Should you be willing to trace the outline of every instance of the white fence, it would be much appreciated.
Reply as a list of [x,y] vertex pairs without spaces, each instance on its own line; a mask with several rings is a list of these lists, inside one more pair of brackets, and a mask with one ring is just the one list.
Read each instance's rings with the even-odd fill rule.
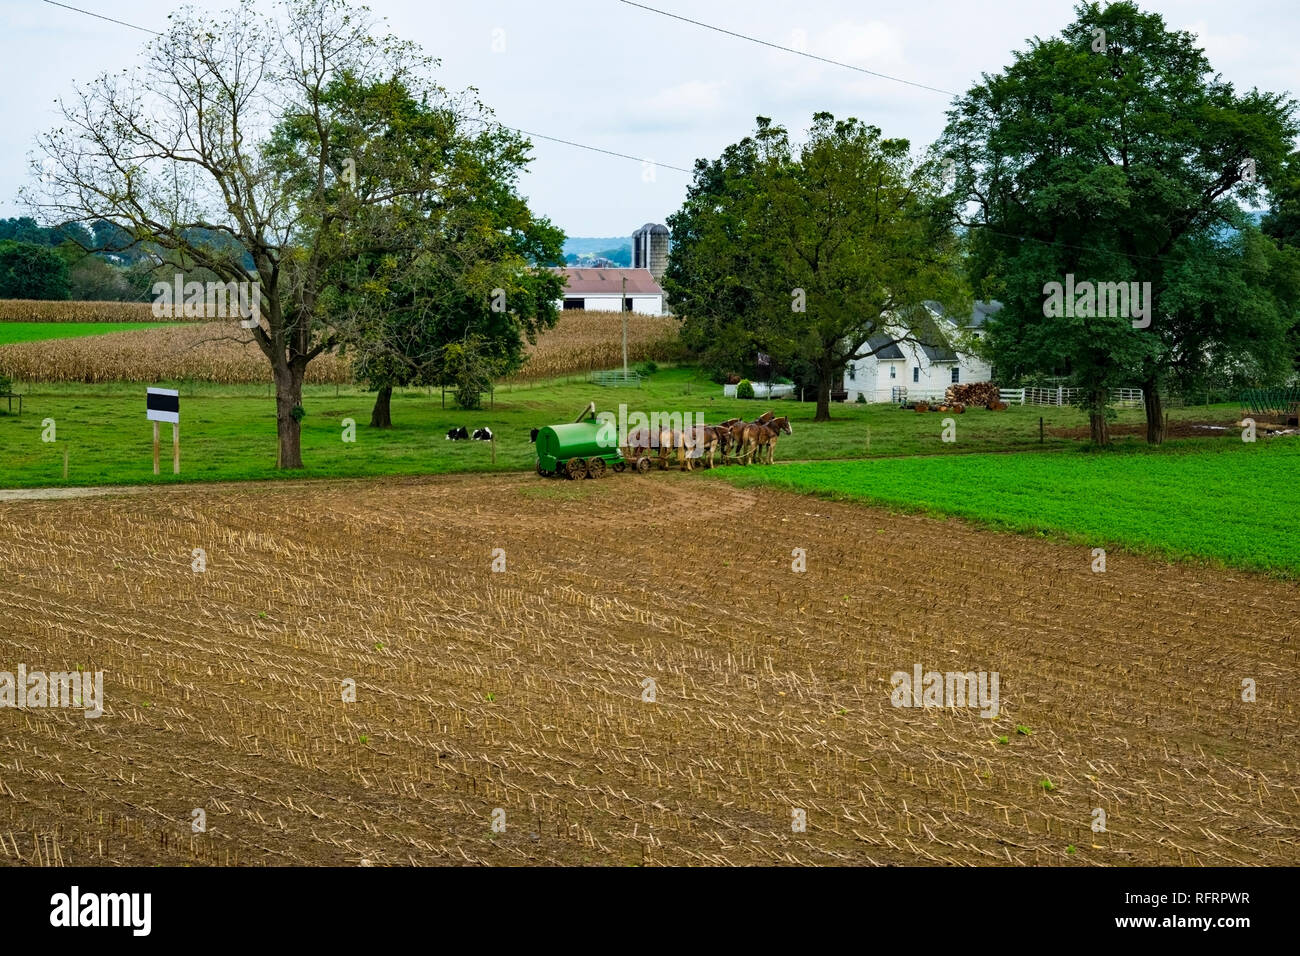
[[[764,383],[752,383],[755,399],[772,398],[778,398],[793,394],[795,390],[795,385],[775,385],[769,386]],[[735,399],[738,385],[724,385],[724,397]]]
[[[1049,406],[1062,406],[1074,404],[1083,396],[1084,388],[1044,388],[1028,387],[1021,389],[1001,389],[1000,393],[1002,400],[1010,404]],[[1143,389],[1138,388],[1117,388],[1110,391],[1109,402],[1113,407],[1134,408],[1142,408],[1145,404]]]

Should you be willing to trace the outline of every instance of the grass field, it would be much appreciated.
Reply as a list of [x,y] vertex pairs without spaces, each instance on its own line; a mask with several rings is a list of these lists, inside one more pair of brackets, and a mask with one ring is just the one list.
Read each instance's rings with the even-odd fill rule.
[[1153,450],[1078,451],[1053,455],[974,455],[957,458],[923,458],[786,465],[769,468],[728,469],[714,473],[740,486],[765,486],[962,517],[1016,532],[1061,534],[1092,547],[1120,546],[1165,557],[1207,559],[1236,567],[1300,578],[1300,444],[1293,437],[1243,444],[1234,431],[1234,440],[1187,439]]
[[[531,427],[574,420],[589,401],[614,412],[624,402],[631,410],[698,413],[715,422],[733,416],[752,418],[770,406],[793,418],[794,434],[780,439],[779,460],[826,459],[1011,450],[1047,451],[1078,447],[1078,440],[1051,434],[1052,429],[1081,429],[1087,422],[1077,409],[1014,407],[1002,413],[973,408],[958,418],[960,442],[941,442],[943,415],[903,412],[889,405],[836,405],[830,423],[813,424],[814,403],[741,401],[721,398],[721,388],[690,367],[663,369],[642,389],[599,388],[576,378],[497,388],[494,408],[465,413],[422,390],[398,390],[392,402],[394,429],[384,432],[368,428],[373,395],[352,387],[308,386],[304,398],[303,446],[306,470],[287,477],[351,477],[532,469],[535,455],[527,437]],[[61,485],[64,449],[69,450],[69,485],[95,485],[177,480],[170,474],[152,476],[151,428],[144,416],[144,385],[94,385],[39,384],[26,388],[23,418],[0,415],[0,488]],[[274,403],[268,386],[181,385],[182,481],[276,478]],[[445,432],[456,425],[491,427],[497,435],[495,466],[487,443],[445,441]],[[1223,406],[1174,410],[1175,418],[1232,420],[1240,409]],[[357,423],[355,443],[342,442],[342,421],[350,417]],[[55,420],[55,442],[42,442],[45,419]],[[1125,410],[1119,421],[1134,424],[1141,420],[1141,411]],[[1039,445],[1039,414],[1049,432]]]
[[118,332],[163,327],[182,323],[134,322],[0,322],[0,346],[20,343],[100,335]]

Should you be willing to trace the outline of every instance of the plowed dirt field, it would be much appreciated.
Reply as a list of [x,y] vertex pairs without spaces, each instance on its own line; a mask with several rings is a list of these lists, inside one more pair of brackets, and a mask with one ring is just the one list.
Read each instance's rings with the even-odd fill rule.
[[[1295,583],[1110,553],[1100,574],[1088,549],[777,492],[744,491],[679,473],[566,482],[518,476],[165,489],[127,496],[0,502],[0,671],[103,671],[104,716],[89,719],[80,709],[0,709],[0,862],[86,864],[967,864],[1300,864],[1300,590]],[[985,718],[977,707],[893,707],[891,674],[924,671],[998,673],[998,716]],[[1254,681],[1257,700],[1243,701],[1243,681]],[[807,571],[791,570],[803,548]]]

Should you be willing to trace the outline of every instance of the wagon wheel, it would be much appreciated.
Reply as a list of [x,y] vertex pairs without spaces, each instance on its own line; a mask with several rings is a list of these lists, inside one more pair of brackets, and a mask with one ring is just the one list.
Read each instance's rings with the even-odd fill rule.
[[543,471],[541,463],[539,457],[535,464],[535,469],[537,474],[541,476],[545,476],[545,472]]
[[566,471],[568,479],[577,479],[585,476],[587,469],[587,465],[585,460],[580,458],[575,458],[568,461],[566,467]]
[[636,466],[637,473],[643,474],[647,473],[651,467],[651,463],[649,458],[645,456],[642,456],[637,459]]
[[616,473],[622,473],[626,469],[627,465],[625,462],[621,461],[615,463],[612,467]]
[[598,479],[604,476],[606,472],[606,463],[602,458],[594,457],[587,462],[586,477],[590,479]]

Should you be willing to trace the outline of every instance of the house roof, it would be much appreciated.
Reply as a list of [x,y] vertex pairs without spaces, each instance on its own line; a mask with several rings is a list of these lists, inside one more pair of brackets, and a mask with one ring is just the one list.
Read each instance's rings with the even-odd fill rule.
[[623,278],[627,279],[626,290],[627,295],[662,295],[663,291],[648,269],[612,268],[560,268],[555,270],[566,277],[566,294],[581,295],[620,295],[623,290]]
[[977,300],[974,304],[974,311],[966,322],[966,327],[982,327],[988,319],[993,317],[1004,307],[1000,301],[983,301]]
[[878,334],[868,338],[868,344],[873,351],[874,357],[878,360],[902,360],[904,356],[897,342],[887,335],[883,334]]

